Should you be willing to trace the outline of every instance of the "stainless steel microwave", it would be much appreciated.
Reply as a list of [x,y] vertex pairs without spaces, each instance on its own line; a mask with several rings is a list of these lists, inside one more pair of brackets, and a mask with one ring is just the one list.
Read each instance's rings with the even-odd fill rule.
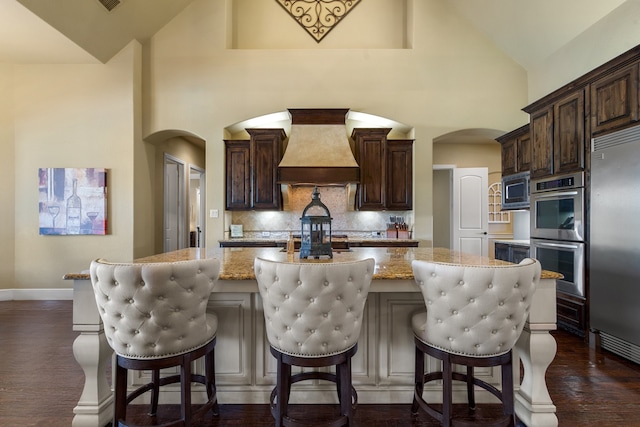
[[502,210],[530,209],[530,175],[528,171],[520,173],[502,177]]

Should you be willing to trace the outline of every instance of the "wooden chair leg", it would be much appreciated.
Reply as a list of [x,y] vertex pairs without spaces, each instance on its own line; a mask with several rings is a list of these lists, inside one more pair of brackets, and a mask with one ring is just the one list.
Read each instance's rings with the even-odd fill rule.
[[501,369],[502,371],[502,392],[503,414],[509,416],[511,420],[509,425],[514,426],[516,425],[514,402],[513,373],[513,362],[511,358],[508,363],[502,365]]
[[352,425],[353,409],[351,395],[352,379],[351,374],[350,357],[345,362],[336,366],[337,373],[339,380],[339,390],[341,414],[347,417],[348,421],[348,425]]
[[212,412],[215,416],[219,416],[219,407],[217,399],[217,390],[215,380],[215,350],[213,350],[205,356],[205,367],[206,387],[208,399],[215,398],[214,404],[212,408]]
[[415,369],[414,380],[415,384],[413,401],[411,409],[412,414],[417,414],[419,407],[416,395],[422,396],[424,388],[424,354],[416,345],[415,352]]
[[160,370],[155,368],[152,372],[152,379],[153,387],[151,391],[151,402],[149,416],[155,416],[157,415],[159,396],[160,371]]
[[443,391],[442,420],[442,427],[451,427],[452,409],[452,364],[448,356],[442,361],[443,365],[443,380],[442,378],[443,386]]
[[474,386],[473,379],[474,381],[474,368],[471,366],[467,366],[467,380],[466,382],[467,386],[467,390],[468,406],[472,411],[476,409],[475,397]]
[[277,372],[276,397],[275,412],[274,416],[275,420],[275,427],[281,427],[283,424],[283,420],[287,413],[290,388],[291,374],[291,366],[283,362],[282,358],[278,356],[277,363]]
[[181,366],[181,417],[187,427],[191,425],[191,361],[189,357],[185,357]]
[[114,388],[115,399],[114,406],[114,426],[118,426],[120,420],[125,421],[126,419],[127,393],[127,369],[119,365],[117,359],[116,361],[115,385]]

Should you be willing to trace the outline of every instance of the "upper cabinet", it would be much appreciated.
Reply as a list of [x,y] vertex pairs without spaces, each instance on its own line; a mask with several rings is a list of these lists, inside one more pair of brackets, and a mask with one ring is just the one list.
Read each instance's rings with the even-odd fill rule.
[[247,210],[251,208],[251,171],[250,144],[250,140],[225,140],[226,196],[226,210]]
[[412,162],[413,140],[388,140],[387,135],[391,129],[385,128],[355,128],[351,134],[356,146],[356,157],[360,170],[360,182],[357,192],[356,202],[358,210],[412,210]]
[[591,97],[591,132],[596,134],[624,126],[638,120],[638,89],[639,69],[638,64],[634,63],[615,72],[605,75],[591,83],[590,93]]
[[530,169],[531,177],[536,178],[584,170],[585,151],[587,146],[585,142],[585,91],[584,87],[572,91],[564,96],[550,101],[542,100],[523,109],[530,114],[531,165]]
[[387,140],[387,155],[386,174],[387,178],[385,200],[387,209],[394,210],[412,210],[412,195],[413,191],[412,186],[412,164],[413,140]]
[[501,136],[497,140],[501,145],[502,175],[506,176],[518,173],[529,171],[531,166],[531,150],[529,123],[515,130]]
[[352,138],[354,139],[356,147],[356,160],[360,169],[360,183],[358,187],[356,201],[358,209],[363,210],[381,210],[385,209],[386,175],[386,155],[387,135],[391,129],[385,128],[355,128],[352,133]]
[[278,178],[278,165],[282,157],[282,143],[286,136],[283,129],[246,129],[252,139],[248,141],[225,141],[226,147],[226,210],[280,210],[282,205],[280,187],[277,182]]
[[[530,132],[531,155],[530,159],[524,159],[523,163],[530,161],[531,178],[537,178],[580,171],[589,169],[589,142],[593,136],[630,126],[640,121],[640,45],[639,45],[553,92],[523,109],[530,114]],[[509,140],[508,134],[498,139],[503,145],[502,167],[504,176],[519,171],[520,156],[524,154],[516,148],[516,140]]]

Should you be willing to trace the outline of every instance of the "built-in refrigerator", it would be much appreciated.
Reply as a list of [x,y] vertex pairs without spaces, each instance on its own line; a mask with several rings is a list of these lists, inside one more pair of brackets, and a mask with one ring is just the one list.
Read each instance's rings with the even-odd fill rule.
[[591,186],[589,250],[590,328],[599,336],[602,347],[640,364],[640,125],[594,138],[592,142],[591,165]]

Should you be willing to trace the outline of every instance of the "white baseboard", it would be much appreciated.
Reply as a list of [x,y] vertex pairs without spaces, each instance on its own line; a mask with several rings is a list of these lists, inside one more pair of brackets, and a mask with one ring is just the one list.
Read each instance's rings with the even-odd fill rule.
[[0,301],[25,300],[73,300],[73,288],[68,289],[0,289]]

